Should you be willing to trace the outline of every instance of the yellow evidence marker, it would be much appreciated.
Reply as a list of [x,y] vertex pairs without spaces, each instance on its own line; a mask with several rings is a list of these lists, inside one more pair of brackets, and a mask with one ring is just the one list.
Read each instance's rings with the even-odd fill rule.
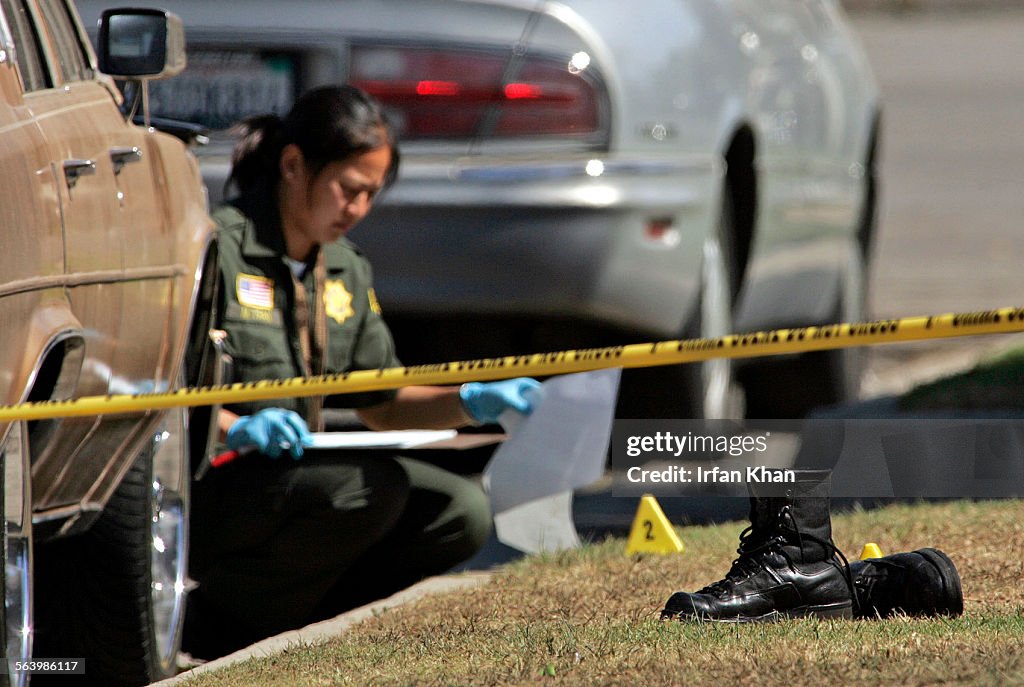
[[859,559],[864,560],[871,558],[882,558],[883,556],[879,546],[876,543],[870,542],[864,545],[861,553]]
[[653,495],[643,495],[641,499],[626,546],[626,555],[637,553],[680,553],[684,551],[684,545]]

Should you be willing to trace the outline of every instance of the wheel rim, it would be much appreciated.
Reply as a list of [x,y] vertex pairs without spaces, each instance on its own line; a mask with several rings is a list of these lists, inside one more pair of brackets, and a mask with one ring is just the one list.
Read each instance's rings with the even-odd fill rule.
[[155,656],[163,672],[169,674],[174,664],[178,648],[185,604],[187,569],[188,494],[187,480],[183,478],[185,441],[183,416],[174,431],[164,431],[157,434],[154,440],[154,465],[152,486],[151,539],[151,598],[153,634],[157,651]]
[[[25,422],[12,423],[3,447],[5,530],[4,528],[5,566],[6,658],[7,662],[30,659],[32,651],[32,553],[30,484],[28,467],[29,451]],[[11,684],[20,687],[29,683],[27,674],[11,671]]]
[[[731,293],[729,283],[729,274],[718,237],[708,237],[703,246],[700,338],[718,338],[731,333],[732,321]],[[734,381],[732,360],[721,358],[707,361],[701,364],[702,397],[703,418],[710,419],[738,417],[742,411],[736,407],[738,394]]]

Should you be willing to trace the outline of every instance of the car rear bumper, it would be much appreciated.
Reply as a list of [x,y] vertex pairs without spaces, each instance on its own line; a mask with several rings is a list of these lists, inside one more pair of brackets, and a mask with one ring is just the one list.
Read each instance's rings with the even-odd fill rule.
[[698,300],[701,246],[716,218],[709,200],[717,197],[715,164],[582,159],[559,163],[438,164],[413,162],[405,167],[400,181],[351,236],[374,263],[378,295],[388,313],[418,315],[450,313],[526,317],[567,317],[599,325],[665,336],[678,335]]
[[[713,158],[633,159],[576,156],[558,161],[404,156],[399,181],[383,195],[371,214],[352,233],[351,238],[366,253],[374,266],[377,295],[388,315],[491,315],[499,317],[563,317],[659,337],[677,336],[698,302],[701,249],[704,238],[717,221],[719,165]],[[224,157],[207,155],[202,164],[212,198],[218,199],[229,167]],[[657,236],[648,229],[652,223],[665,227]]]

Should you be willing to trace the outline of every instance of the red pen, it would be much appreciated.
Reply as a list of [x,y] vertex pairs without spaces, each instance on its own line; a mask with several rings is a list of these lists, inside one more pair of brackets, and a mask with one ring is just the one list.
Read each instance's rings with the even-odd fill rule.
[[229,463],[240,457],[256,451],[256,446],[245,446],[240,449],[234,449],[226,451],[204,460],[194,475],[194,480],[199,481],[204,477],[210,468],[215,468],[220,467]]
[[232,462],[238,458],[249,454],[257,450],[256,446],[245,446],[239,449],[233,449],[220,453],[210,459],[210,467],[217,468]]

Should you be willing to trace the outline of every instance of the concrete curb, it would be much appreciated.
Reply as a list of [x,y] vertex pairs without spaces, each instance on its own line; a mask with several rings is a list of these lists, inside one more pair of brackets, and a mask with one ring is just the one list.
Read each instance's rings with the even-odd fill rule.
[[253,658],[269,656],[283,651],[292,646],[322,643],[341,635],[349,628],[370,617],[387,609],[397,607],[429,595],[481,586],[491,579],[491,572],[465,572],[452,575],[447,575],[428,578],[387,598],[347,612],[334,618],[268,638],[229,655],[207,662],[167,679],[152,683],[151,687],[168,687],[181,684],[187,679],[199,674],[215,670]]

